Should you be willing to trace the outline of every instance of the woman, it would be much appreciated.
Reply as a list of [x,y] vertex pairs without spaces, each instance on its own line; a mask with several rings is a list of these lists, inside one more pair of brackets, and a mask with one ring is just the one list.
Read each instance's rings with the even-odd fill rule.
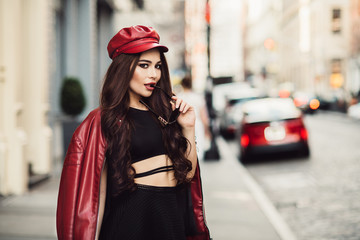
[[171,87],[169,73],[164,53],[168,51],[167,47],[159,44],[159,36],[153,28],[138,25],[120,30],[110,41],[108,45],[109,56],[113,60],[106,74],[101,96],[101,106],[89,114],[74,134],[65,159],[59,190],[57,217],[57,230],[59,239],[198,239],[209,239],[209,232],[206,226],[202,204],[202,194],[199,167],[197,163],[194,126],[195,117],[193,108],[185,102],[171,94]]

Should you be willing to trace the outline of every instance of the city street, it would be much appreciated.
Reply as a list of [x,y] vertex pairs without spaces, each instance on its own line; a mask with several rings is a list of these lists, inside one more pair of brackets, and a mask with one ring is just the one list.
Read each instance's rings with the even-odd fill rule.
[[[347,240],[360,240],[360,166],[359,162],[360,158],[360,122],[349,118],[345,115],[338,113],[320,112],[313,115],[306,115],[305,120],[308,127],[311,155],[309,159],[295,158],[288,156],[281,156],[250,163],[245,166],[250,173],[262,188],[296,236],[298,240],[338,239]],[[230,142],[231,149],[236,153],[237,149],[235,142]]]
[[[194,149],[201,151],[217,144],[220,157],[199,154],[203,199],[194,198],[193,205],[206,207],[205,221],[213,240],[360,240],[360,0],[170,0],[166,1],[122,0],[13,0],[0,0],[0,240],[57,240],[56,219],[59,188],[61,178],[60,206],[66,206],[68,200],[75,204],[76,214],[72,228],[81,229],[76,218],[86,216],[89,205],[85,189],[94,187],[100,174],[93,159],[102,159],[102,149],[100,131],[104,134],[112,161],[131,161],[142,184],[167,186],[178,180],[183,160],[177,134],[182,130],[191,143],[195,140],[189,158],[195,161]],[[149,122],[130,113],[148,114],[147,109],[162,122],[177,123],[161,130],[148,126]],[[75,126],[81,126],[76,133],[70,153],[84,159],[68,158],[69,174],[61,175],[65,157]],[[123,173],[129,168],[123,162],[108,168],[109,173]],[[269,155],[270,150],[296,149],[298,154]],[[179,105],[181,114],[171,108],[164,92]],[[196,117],[196,137],[188,137],[195,113]],[[265,159],[251,159],[253,152],[262,152]],[[73,182],[79,191],[73,194],[66,185]],[[176,180],[168,176],[176,169]],[[157,163],[149,162],[139,162],[153,158]],[[161,143],[161,133],[168,136]],[[60,208],[58,215],[67,213]],[[240,139],[229,139],[238,134]],[[153,132],[159,133],[154,141]],[[308,113],[302,118],[300,111]],[[239,156],[240,143],[243,155]],[[211,139],[203,139],[203,133]]]

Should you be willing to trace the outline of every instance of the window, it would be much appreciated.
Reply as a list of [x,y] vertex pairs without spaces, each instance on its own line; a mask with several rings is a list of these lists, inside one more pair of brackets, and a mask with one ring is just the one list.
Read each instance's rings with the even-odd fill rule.
[[332,10],[332,19],[331,28],[333,33],[341,33],[341,9],[337,8]]
[[332,59],[331,62],[331,70],[330,81],[330,85],[334,88],[338,88],[342,87],[344,83],[344,79],[342,73],[342,60],[340,59]]
[[144,8],[144,0],[133,0],[133,1],[137,7],[138,9],[143,10]]
[[342,60],[340,59],[332,59],[331,62],[331,72],[334,73],[340,73],[342,70]]

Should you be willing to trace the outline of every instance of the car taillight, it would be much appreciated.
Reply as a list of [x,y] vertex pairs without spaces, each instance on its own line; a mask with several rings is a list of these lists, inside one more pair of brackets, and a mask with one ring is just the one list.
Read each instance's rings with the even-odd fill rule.
[[305,128],[301,128],[300,132],[300,136],[302,140],[307,140],[308,138],[308,133],[306,129]]
[[314,110],[318,109],[320,105],[320,103],[318,99],[313,99],[309,102],[311,103],[309,104],[311,109]]
[[241,137],[240,142],[242,147],[245,148],[249,145],[249,136],[246,134],[242,134]]

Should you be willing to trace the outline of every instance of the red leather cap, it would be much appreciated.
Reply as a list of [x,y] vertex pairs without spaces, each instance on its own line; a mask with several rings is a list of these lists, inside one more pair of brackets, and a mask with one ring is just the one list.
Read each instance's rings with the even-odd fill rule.
[[161,51],[165,52],[169,51],[167,47],[159,44],[160,37],[156,31],[152,27],[148,27],[140,25],[135,25],[137,26],[133,26],[121,29],[109,42],[107,47],[108,53],[110,58],[113,59],[117,56],[122,53],[138,53],[146,51],[150,49],[158,47]]

